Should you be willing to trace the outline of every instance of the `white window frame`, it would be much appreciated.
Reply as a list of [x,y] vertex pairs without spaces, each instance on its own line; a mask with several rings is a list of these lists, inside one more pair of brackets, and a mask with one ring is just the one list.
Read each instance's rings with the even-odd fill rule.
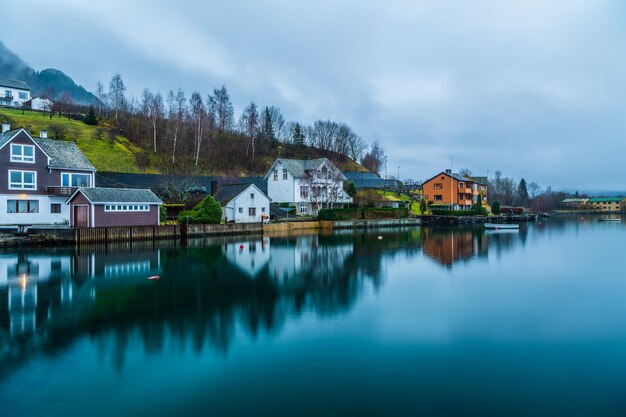
[[[92,174],[81,173],[63,172],[61,174],[61,186],[64,187],[74,187],[70,184],[72,184],[72,177],[76,175],[87,176],[89,178],[87,187],[92,187]],[[68,179],[68,184],[70,185],[63,185],[64,183],[64,178],[67,177]]]
[[[37,190],[37,171],[17,170],[8,170],[8,184],[9,190]],[[28,187],[28,188],[24,187],[25,184],[32,184],[30,183],[24,183],[24,173],[32,173],[34,178],[33,186],[32,188]],[[11,174],[15,172],[20,172],[22,178],[20,183],[11,183]]]
[[[25,92],[18,91],[18,98],[21,100],[28,100],[28,94],[29,93]],[[23,98],[22,96],[23,94]]]
[[301,203],[300,206],[300,214],[304,214],[308,212],[307,208],[308,208],[306,203]]
[[248,210],[248,216],[252,217],[256,216],[256,207],[249,207]]
[[273,181],[277,181],[278,179],[278,171],[277,169],[273,171]]
[[[33,145],[19,144],[11,143],[10,161],[13,162],[26,163],[35,164],[35,146]],[[24,156],[24,148],[32,148],[32,157]],[[15,147],[21,149],[20,155],[16,155],[14,152]],[[30,159],[24,159],[28,157]]]
[[[39,200],[14,199],[7,199],[7,214],[39,214]],[[27,211],[21,213],[18,208],[18,202],[26,202]],[[36,211],[32,211],[31,203],[36,203]],[[8,211],[12,205],[15,209],[15,211]]]
[[150,204],[143,204],[139,203],[129,204],[110,203],[104,205],[104,211],[107,212],[150,212]]
[[283,180],[288,180],[288,171],[287,169],[283,169]]

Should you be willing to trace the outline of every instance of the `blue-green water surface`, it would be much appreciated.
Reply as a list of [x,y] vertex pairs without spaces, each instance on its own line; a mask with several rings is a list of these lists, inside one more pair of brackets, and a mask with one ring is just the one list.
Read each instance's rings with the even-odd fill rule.
[[176,242],[139,243],[108,247],[56,248],[0,252],[0,416],[300,416],[625,416],[626,407],[626,223],[599,223],[595,217],[550,220],[522,226],[521,231],[485,231],[479,228],[434,229],[424,228],[340,232],[332,235],[226,238],[190,241],[185,247]]

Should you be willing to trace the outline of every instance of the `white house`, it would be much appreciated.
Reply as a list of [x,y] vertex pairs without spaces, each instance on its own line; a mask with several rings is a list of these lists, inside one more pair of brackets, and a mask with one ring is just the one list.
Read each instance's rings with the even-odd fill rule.
[[0,105],[15,107],[21,107],[25,101],[30,100],[30,88],[25,82],[17,80],[12,80],[0,77]]
[[235,265],[242,271],[251,278],[256,278],[261,271],[265,268],[269,261],[270,257],[270,242],[269,238],[262,238],[262,239],[242,241],[236,241],[227,243],[222,246],[223,253],[228,260]]
[[296,207],[296,213],[302,215],[314,215],[322,208],[340,208],[352,203],[352,199],[344,190],[344,185],[347,179],[335,165],[326,158],[321,158],[309,160],[300,160],[277,158],[264,178],[268,185],[268,195],[274,203],[287,203]]
[[29,108],[36,111],[44,111],[51,112],[54,104],[54,103],[51,99],[45,96],[38,96],[24,103],[25,107]]
[[270,198],[254,184],[229,184],[217,186],[217,190],[212,190],[213,196],[220,204],[222,208],[222,220],[225,222],[246,223],[261,222],[269,219],[270,211]]

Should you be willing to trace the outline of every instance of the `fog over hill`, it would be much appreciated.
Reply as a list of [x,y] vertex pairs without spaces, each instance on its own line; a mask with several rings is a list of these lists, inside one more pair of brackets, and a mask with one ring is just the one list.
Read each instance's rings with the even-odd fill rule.
[[32,96],[45,95],[50,96],[53,100],[57,100],[66,93],[69,93],[75,103],[88,105],[96,103],[97,99],[94,95],[81,86],[76,84],[68,75],[57,69],[50,68],[39,71],[35,70],[26,63],[16,54],[10,50],[0,41],[0,77],[24,81],[30,86]]

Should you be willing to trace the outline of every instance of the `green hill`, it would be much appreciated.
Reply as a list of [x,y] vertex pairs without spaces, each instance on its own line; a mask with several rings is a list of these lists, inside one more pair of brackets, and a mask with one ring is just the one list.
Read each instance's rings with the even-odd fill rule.
[[63,139],[75,141],[79,148],[98,170],[107,171],[130,172],[138,172],[136,161],[136,156],[142,152],[139,148],[132,144],[125,137],[117,136],[111,141],[106,128],[86,125],[82,121],[70,120],[66,118],[50,117],[39,112],[0,108],[0,120],[9,122],[12,128],[23,127],[35,136],[39,136],[39,131],[43,129],[49,131],[48,136],[53,138],[53,131],[56,125],[64,131]]

